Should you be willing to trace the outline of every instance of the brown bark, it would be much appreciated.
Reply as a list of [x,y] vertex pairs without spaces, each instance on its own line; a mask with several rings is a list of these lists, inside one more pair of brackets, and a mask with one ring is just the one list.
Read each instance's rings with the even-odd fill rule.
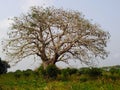
[[42,64],[44,68],[45,70],[49,64],[47,62],[43,62],[43,64]]
[[54,65],[53,61],[51,60],[47,61],[43,61],[43,64],[42,64],[45,70],[49,65]]
[[52,59],[47,61],[43,61],[43,65],[44,69],[48,68],[46,67],[50,65],[55,65],[55,63],[56,63],[59,56],[60,55],[56,54],[55,55]]

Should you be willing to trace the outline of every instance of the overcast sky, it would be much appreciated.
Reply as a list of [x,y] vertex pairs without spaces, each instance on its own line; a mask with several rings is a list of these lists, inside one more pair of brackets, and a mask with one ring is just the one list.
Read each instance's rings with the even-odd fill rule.
[[[6,37],[6,34],[9,29],[8,27],[10,26],[9,24],[11,21],[7,19],[15,16],[19,16],[22,13],[24,13],[28,11],[30,6],[37,5],[46,7],[49,6],[54,6],[58,8],[70,9],[79,11],[83,13],[87,19],[93,19],[93,20],[94,23],[98,23],[103,29],[104,30],[110,32],[111,36],[110,40],[108,44],[108,49],[110,52],[110,53],[109,57],[105,60],[99,62],[99,66],[119,65],[120,63],[120,0],[0,0],[0,36],[0,40],[4,40],[2,39]],[[26,63],[23,64],[27,67],[25,68],[29,68],[32,67],[27,64],[31,62],[30,61]],[[0,46],[0,56],[3,57],[1,50],[2,49]],[[17,68],[19,68],[18,69],[22,67],[20,63]]]

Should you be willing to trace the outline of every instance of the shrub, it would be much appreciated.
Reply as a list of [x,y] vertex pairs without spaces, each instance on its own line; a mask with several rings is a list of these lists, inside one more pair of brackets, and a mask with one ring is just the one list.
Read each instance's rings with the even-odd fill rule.
[[102,70],[99,68],[93,68],[89,69],[88,75],[89,73],[89,75],[94,77],[95,76],[101,76],[102,74]]
[[83,74],[88,74],[90,69],[91,68],[80,68],[78,72],[80,75]]
[[59,73],[59,69],[54,65],[49,65],[46,69],[46,74],[48,78],[52,78],[55,79]]
[[25,77],[29,77],[32,73],[33,71],[29,69],[23,72],[23,73]]
[[36,73],[34,74],[38,76],[41,75],[42,77],[46,76],[46,70],[43,69],[45,68],[41,65],[34,73]]
[[98,68],[82,68],[78,71],[80,75],[83,74],[89,75],[94,77],[95,76],[101,76],[102,74],[102,69]]
[[65,81],[68,80],[69,74],[68,69],[62,69],[61,72],[61,80]]
[[6,73],[8,68],[10,68],[10,66],[6,61],[2,61],[0,57],[0,74],[2,74]]
[[80,79],[81,82],[86,82],[88,79],[89,78],[85,76],[81,76]]
[[67,68],[66,71],[67,71],[69,75],[76,74],[78,70],[74,68]]
[[119,73],[119,69],[113,68],[112,67],[109,71],[112,75],[116,73],[116,74]]
[[108,77],[115,81],[116,79],[117,81],[118,77],[113,75],[111,75]]
[[18,70],[14,73],[14,74],[16,78],[20,78],[22,75],[22,71]]

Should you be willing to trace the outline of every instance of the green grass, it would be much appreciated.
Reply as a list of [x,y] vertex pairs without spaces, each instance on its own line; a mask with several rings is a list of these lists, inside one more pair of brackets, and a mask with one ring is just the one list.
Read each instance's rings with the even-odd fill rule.
[[[18,71],[14,73],[9,73],[1,75],[0,76],[0,90],[120,90],[120,75],[116,73],[113,76],[110,72],[104,71],[102,71],[102,75],[101,76],[97,75],[99,76],[94,75],[92,76],[88,74],[80,74],[77,72],[71,75],[67,74],[67,77],[62,75],[62,73],[59,74],[56,79],[50,78],[48,78],[41,76],[42,75],[33,71],[29,71],[29,73],[24,71],[25,72],[19,71]],[[65,79],[66,78],[68,79]]]

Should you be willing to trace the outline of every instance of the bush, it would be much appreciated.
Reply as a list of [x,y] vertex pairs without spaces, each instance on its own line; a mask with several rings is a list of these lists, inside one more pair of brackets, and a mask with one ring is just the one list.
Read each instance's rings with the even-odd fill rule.
[[89,75],[94,77],[95,76],[101,76],[102,74],[102,70],[99,68],[93,68],[89,69],[88,75],[89,73]]
[[69,75],[76,74],[78,70],[74,68],[68,68],[67,67],[66,72],[68,72]]
[[7,72],[7,68],[10,68],[10,66],[6,61],[2,61],[0,57],[0,74],[3,74]]
[[43,66],[42,65],[35,71],[35,75],[39,76],[40,74],[42,77],[46,76],[46,71],[45,71]]
[[23,72],[23,73],[25,77],[29,77],[33,72],[33,71],[29,69]]
[[91,68],[80,68],[78,72],[80,75],[83,74],[88,74],[90,69]]
[[55,79],[59,73],[60,72],[58,68],[54,65],[49,65],[46,69],[46,74],[48,78],[52,78]]
[[68,69],[62,69],[61,72],[61,79],[64,81],[68,80],[69,74]]
[[18,70],[14,73],[14,74],[16,78],[20,78],[22,75],[22,71]]
[[88,79],[88,77],[87,77],[83,75],[83,76],[80,77],[80,81],[82,82],[86,82]]
[[113,68],[112,67],[109,71],[112,75],[116,73],[116,74],[119,73],[119,69]]
[[102,69],[98,68],[81,68],[79,71],[80,76],[82,74],[84,74],[89,75],[94,77],[95,76],[101,76],[102,74]]

